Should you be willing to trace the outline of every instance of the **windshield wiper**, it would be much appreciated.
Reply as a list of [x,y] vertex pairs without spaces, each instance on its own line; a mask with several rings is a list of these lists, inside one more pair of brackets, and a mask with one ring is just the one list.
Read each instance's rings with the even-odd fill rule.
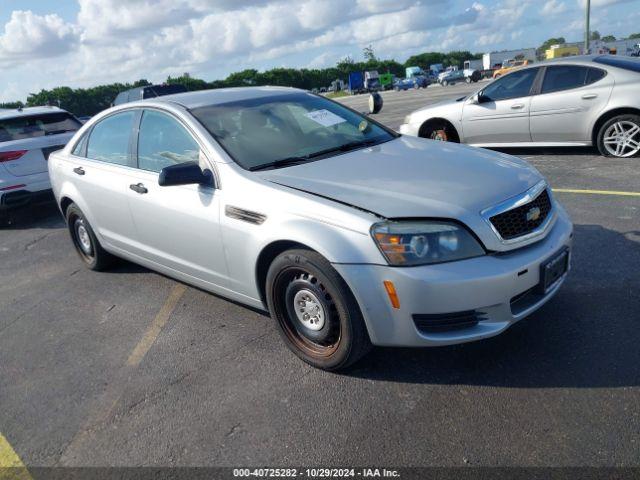
[[283,159],[279,159],[272,162],[250,167],[249,170],[254,171],[262,170],[279,168],[292,165],[298,164],[306,161],[310,158],[301,156],[297,157],[288,157]]
[[75,132],[77,130],[73,129],[63,129],[59,130],[55,130],[47,131],[45,132],[45,136],[59,134],[71,132]]
[[349,142],[345,144],[319,151],[308,155],[307,157],[311,158],[315,158],[326,154],[333,153],[339,151],[350,151],[359,148],[371,146],[379,142],[375,140],[362,140],[358,141]]
[[297,164],[328,154],[340,151],[348,151],[364,147],[371,146],[378,143],[376,140],[361,140],[352,142],[311,153],[306,155],[289,157],[271,162],[255,166],[249,168],[250,171],[254,171],[279,168]]

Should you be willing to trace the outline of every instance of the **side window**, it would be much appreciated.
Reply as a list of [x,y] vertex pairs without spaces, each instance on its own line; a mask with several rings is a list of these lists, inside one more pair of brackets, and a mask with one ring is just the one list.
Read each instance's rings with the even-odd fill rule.
[[154,172],[160,172],[164,167],[186,162],[198,162],[200,149],[198,144],[180,123],[166,114],[147,109],[143,114],[140,128],[138,142],[138,168]]
[[555,66],[547,67],[541,91],[542,94],[571,89],[578,88],[585,85],[585,82],[589,69],[588,67],[569,65],[559,65]]
[[93,128],[90,135],[87,146],[87,158],[120,165],[129,165],[129,149],[130,141],[135,111],[126,111],[108,117],[96,124]]
[[496,101],[528,96],[530,95],[531,88],[539,69],[537,68],[527,68],[529,69],[518,70],[508,74],[493,82],[483,90],[482,95],[484,101]]
[[605,77],[607,72],[604,70],[597,68],[589,68],[586,79],[585,84],[586,85],[588,85],[596,82],[600,80]]
[[80,157],[86,157],[87,145],[88,134],[84,134],[81,139],[77,142],[72,152],[73,155]]

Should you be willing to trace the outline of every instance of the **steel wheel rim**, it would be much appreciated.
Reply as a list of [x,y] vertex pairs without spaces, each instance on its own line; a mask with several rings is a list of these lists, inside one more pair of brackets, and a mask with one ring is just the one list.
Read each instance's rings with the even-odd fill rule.
[[[285,269],[279,273],[274,282],[273,290],[276,319],[280,324],[285,335],[295,347],[308,355],[316,357],[329,357],[337,350],[341,342],[342,336],[339,316],[329,293],[321,282],[308,272],[299,268],[291,267]],[[307,328],[312,333],[319,333],[324,327],[329,329],[328,342],[317,343],[304,334],[305,324],[298,319],[294,301],[287,305],[286,290],[289,285],[304,276],[315,279],[329,298],[329,308],[322,307],[324,316],[322,325],[317,329]],[[311,292],[318,303],[322,305],[315,292]],[[295,299],[298,293],[292,297]],[[289,314],[295,312],[294,316]],[[307,290],[303,288],[299,291]]]
[[603,140],[604,147],[609,154],[613,156],[624,158],[633,156],[640,152],[640,126],[633,122],[628,120],[621,120],[611,125],[606,129]]
[[304,327],[314,331],[320,331],[325,325],[326,314],[321,302],[314,293],[306,289],[302,289],[297,292],[294,297],[294,307],[297,319]]
[[93,254],[93,247],[90,235],[86,226],[82,218],[77,218],[74,222],[74,230],[76,243],[78,247],[82,254],[89,258],[91,258]]

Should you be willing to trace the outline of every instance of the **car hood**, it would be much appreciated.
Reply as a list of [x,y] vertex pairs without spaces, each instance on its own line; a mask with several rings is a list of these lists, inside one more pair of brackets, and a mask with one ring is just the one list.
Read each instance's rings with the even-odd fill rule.
[[462,109],[464,103],[463,99],[467,97],[458,97],[456,98],[449,99],[434,103],[412,112],[412,116],[417,113],[434,109],[441,108],[447,109],[452,112],[451,108],[457,108]]
[[458,219],[475,225],[480,218],[479,212],[525,191],[540,181],[542,176],[525,161],[505,154],[461,145],[403,136],[383,144],[300,165],[257,173],[264,179],[282,185],[314,194],[369,211],[386,218],[436,217]]

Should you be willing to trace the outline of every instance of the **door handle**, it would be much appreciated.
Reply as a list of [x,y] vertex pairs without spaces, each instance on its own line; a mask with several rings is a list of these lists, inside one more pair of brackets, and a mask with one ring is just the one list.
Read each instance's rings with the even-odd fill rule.
[[148,191],[146,187],[141,183],[137,183],[139,184],[132,184],[130,185],[130,189],[140,194],[146,194]]
[[522,109],[524,108],[524,104],[521,103],[511,104],[511,109]]
[[590,93],[592,94],[586,94],[582,95],[582,99],[588,100],[589,99],[593,99],[597,98],[598,95],[594,93]]
[[85,175],[85,172],[83,168],[81,167],[77,167],[73,169],[73,172],[77,174],[78,175]]

